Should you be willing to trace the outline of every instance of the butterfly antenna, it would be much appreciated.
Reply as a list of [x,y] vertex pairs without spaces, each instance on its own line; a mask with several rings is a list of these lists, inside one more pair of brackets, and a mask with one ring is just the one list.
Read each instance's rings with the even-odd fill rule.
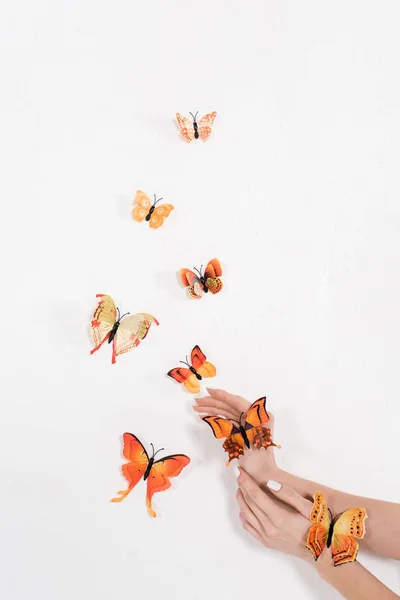
[[196,120],[197,116],[197,115],[199,111],[197,111],[195,115],[194,120]]
[[190,365],[189,366],[188,362],[182,361],[178,361],[181,363],[189,367]]
[[156,455],[160,452],[164,450],[164,448],[160,448],[154,455],[153,457],[154,459]]
[[152,443],[150,443],[150,444],[152,448],[152,458],[154,458],[155,454],[154,447]]
[[118,306],[116,309],[118,313],[118,319],[117,319],[119,322],[120,318],[120,312]]
[[242,417],[244,413],[243,412],[240,414],[239,423],[240,425],[242,422]]
[[199,275],[200,278],[201,276],[201,269],[200,271],[195,267],[193,267],[194,271],[196,271]]
[[124,315],[120,316],[118,320],[120,320],[124,317],[130,314],[130,312],[125,313]]
[[159,202],[163,199],[162,197],[158,199],[156,199],[156,195],[154,193],[154,201],[153,206],[156,206],[158,202]]
[[[195,120],[195,116],[190,112],[189,114],[192,116],[194,122]],[[197,116],[197,113],[196,114]]]

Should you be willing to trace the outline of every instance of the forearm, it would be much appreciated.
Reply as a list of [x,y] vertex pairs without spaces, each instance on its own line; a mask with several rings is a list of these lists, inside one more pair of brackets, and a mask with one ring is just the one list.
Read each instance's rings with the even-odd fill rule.
[[355,496],[335,490],[314,482],[303,479],[278,469],[273,478],[292,487],[302,496],[311,499],[317,490],[323,493],[333,514],[337,515],[347,509],[361,507],[366,509],[368,516],[366,524],[366,533],[362,543],[364,548],[380,555],[400,560],[400,504],[391,503],[373,499]]
[[400,598],[395,593],[390,590],[358,562],[349,563],[338,567],[333,566],[331,558],[328,552],[320,557],[317,569],[320,575],[325,581],[331,585],[348,600],[392,600]]

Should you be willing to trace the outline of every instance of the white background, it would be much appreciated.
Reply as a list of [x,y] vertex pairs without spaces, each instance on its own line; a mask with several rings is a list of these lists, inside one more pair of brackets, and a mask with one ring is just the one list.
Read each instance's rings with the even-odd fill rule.
[[[399,253],[399,67],[398,2],[242,1],[16,1],[3,2],[1,25],[1,351],[0,487],[1,595],[8,600],[112,600],[124,597],[213,600],[254,597],[332,599],[339,596],[320,581],[310,566],[261,548],[242,531],[237,518],[235,470],[224,466],[226,458],[218,443],[191,410],[192,398],[164,375],[198,342],[219,371],[213,383],[254,400],[265,393],[277,420],[275,440],[283,445],[276,459],[282,468],[350,492],[399,502]],[[153,497],[158,519],[147,517],[143,483],[119,506],[109,501],[126,484],[120,474],[122,433],[127,430],[169,452],[186,452],[193,460],[168,491]],[[137,350],[119,358],[113,367],[109,346],[91,357],[88,328],[97,292],[112,294],[122,311],[151,311],[160,321]],[[223,262],[225,287],[220,295],[192,302],[177,283],[176,270],[200,265],[216,255]],[[137,188],[162,196],[176,208],[160,230],[130,220],[132,199]],[[174,114],[218,111],[211,140],[188,145],[180,140]],[[362,554],[359,559],[398,593],[400,586],[398,563]]]

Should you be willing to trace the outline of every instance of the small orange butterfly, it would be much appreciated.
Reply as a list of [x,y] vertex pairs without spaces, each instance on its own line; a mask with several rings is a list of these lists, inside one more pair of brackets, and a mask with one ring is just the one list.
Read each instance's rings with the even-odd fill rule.
[[177,113],[176,116],[180,129],[181,136],[183,140],[189,143],[194,139],[198,139],[200,137],[201,140],[206,141],[211,134],[214,121],[217,114],[215,111],[206,115],[200,119],[198,124],[196,118],[197,118],[198,110],[195,115],[189,113],[194,121]]
[[310,515],[310,520],[313,524],[309,529],[307,541],[307,547],[313,555],[316,561],[322,553],[325,547],[331,548],[332,556],[335,566],[356,561],[359,545],[355,538],[362,539],[365,534],[365,522],[367,515],[365,508],[357,508],[346,510],[333,518],[330,510],[322,493],[317,491],[314,495],[314,503]]
[[202,272],[203,264],[199,270],[194,268],[197,274],[187,268],[180,269],[179,273],[181,282],[185,287],[189,287],[189,296],[195,299],[200,299],[203,295],[209,291],[213,294],[217,294],[221,291],[223,284],[220,278],[222,274],[222,268],[219,260],[215,258],[209,262],[204,271],[204,273]]
[[168,372],[168,376],[169,376],[179,383],[183,383],[186,389],[191,393],[196,394],[200,392],[200,386],[199,381],[201,381],[203,377],[214,377],[216,374],[216,369],[214,365],[206,360],[206,357],[197,344],[191,352],[191,365],[188,361],[188,357],[186,357],[186,362],[179,361],[187,367],[178,367],[173,369]]
[[143,191],[139,190],[136,193],[135,203],[136,205],[132,211],[132,216],[136,221],[141,222],[145,219],[149,224],[151,228],[157,229],[163,224],[164,218],[168,217],[170,213],[174,208],[174,206],[170,204],[164,204],[157,206],[162,199],[162,198],[157,199],[155,194],[153,205],[148,196]]

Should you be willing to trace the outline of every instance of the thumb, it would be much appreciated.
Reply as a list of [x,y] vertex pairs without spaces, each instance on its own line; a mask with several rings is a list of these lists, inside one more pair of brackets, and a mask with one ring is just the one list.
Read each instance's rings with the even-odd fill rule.
[[312,507],[313,506],[311,502],[297,493],[294,489],[275,480],[269,480],[266,485],[268,489],[275,497],[296,509],[301,515],[309,520]]

